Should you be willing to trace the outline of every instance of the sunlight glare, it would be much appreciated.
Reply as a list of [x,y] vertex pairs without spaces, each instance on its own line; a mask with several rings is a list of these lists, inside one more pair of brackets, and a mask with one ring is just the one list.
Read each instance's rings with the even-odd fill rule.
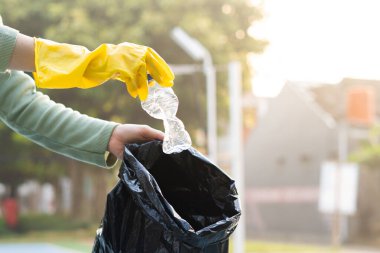
[[[380,36],[378,32],[380,1],[372,0],[266,0],[263,5],[264,13],[264,19],[256,23],[248,30],[248,34],[261,39],[265,38],[269,41],[269,45],[262,55],[251,54],[250,59],[255,74],[252,81],[254,93],[261,96],[275,96],[279,91],[285,80],[313,82],[335,83],[345,77],[380,80]],[[278,85],[274,80],[283,81]]]

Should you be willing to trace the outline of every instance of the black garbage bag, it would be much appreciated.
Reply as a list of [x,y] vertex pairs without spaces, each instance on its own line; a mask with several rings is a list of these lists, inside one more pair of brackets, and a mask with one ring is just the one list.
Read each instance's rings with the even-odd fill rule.
[[93,249],[93,253],[164,253],[168,252],[195,253],[223,253],[228,252],[228,238],[236,227],[241,213],[234,181],[193,148],[176,154],[166,154],[162,152],[162,142],[154,141],[140,145],[135,144],[126,146],[124,154],[124,160],[119,172],[120,181],[108,195],[105,213],[100,227],[97,232]]

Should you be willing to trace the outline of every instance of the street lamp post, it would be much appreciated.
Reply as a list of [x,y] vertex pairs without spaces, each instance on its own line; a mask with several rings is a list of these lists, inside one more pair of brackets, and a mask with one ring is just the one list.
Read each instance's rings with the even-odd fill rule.
[[240,200],[241,214],[239,223],[233,235],[234,241],[233,253],[241,253],[245,252],[245,210],[245,206],[244,165],[244,160],[243,156],[244,152],[243,143],[243,126],[242,103],[242,68],[240,62],[234,61],[229,63],[228,68],[228,79],[230,98],[230,137],[231,169],[232,175],[235,180]]
[[197,40],[191,37],[184,31],[181,28],[177,27],[172,30],[171,34],[171,38],[190,56],[196,61],[203,60],[203,66],[202,70],[206,77],[207,103],[207,142],[208,156],[210,160],[216,163],[217,161],[217,130],[216,103],[216,80],[215,67],[214,67],[211,55],[207,49]]

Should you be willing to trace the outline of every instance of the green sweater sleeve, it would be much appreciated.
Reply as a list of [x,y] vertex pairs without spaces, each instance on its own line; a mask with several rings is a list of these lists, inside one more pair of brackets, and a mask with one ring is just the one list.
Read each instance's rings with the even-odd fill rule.
[[7,70],[15,45],[18,31],[3,25],[0,17],[0,119],[13,130],[25,136],[40,145],[63,155],[88,163],[104,167],[109,167],[114,164],[107,164],[107,161],[116,160],[116,158],[108,159],[107,147],[112,131],[117,124],[115,123],[89,117],[64,106],[56,103],[49,99],[49,97],[35,90],[34,80],[23,72]]
[[18,31],[6,26],[3,26],[1,22],[1,16],[0,19],[0,72],[4,72],[6,70],[9,65],[10,60],[15,46],[16,41],[16,37],[18,33]]
[[33,79],[24,73],[19,71],[7,71],[0,74],[0,119],[13,130],[25,136],[40,145],[63,155],[88,163],[104,167],[109,167],[114,164],[107,164],[107,148],[109,140],[116,123],[93,118],[56,103],[50,100],[48,96],[36,91]]

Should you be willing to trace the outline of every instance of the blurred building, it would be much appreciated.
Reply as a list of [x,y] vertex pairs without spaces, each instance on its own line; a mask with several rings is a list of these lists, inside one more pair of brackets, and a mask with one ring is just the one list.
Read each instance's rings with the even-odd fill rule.
[[[321,84],[312,86],[305,83],[296,83],[288,82],[283,88],[278,97],[264,100],[260,99],[265,111],[259,119],[255,128],[251,131],[246,144],[245,162],[246,174],[246,199],[248,235],[255,238],[261,237],[274,239],[312,241],[330,241],[331,235],[331,215],[320,213],[318,207],[321,163],[328,161],[336,161],[338,157],[338,131],[344,127],[346,135],[345,152],[349,153],[357,148],[362,140],[367,138],[369,129],[376,121],[376,112],[380,112],[380,101],[376,99],[376,94],[380,94],[380,81],[345,79],[336,85]],[[365,217],[363,213],[374,200],[362,201],[370,196],[366,185],[371,181],[378,182],[361,171],[360,178],[358,199],[359,205],[357,213],[354,217],[346,217],[342,220],[343,236],[346,240],[350,240],[362,232]],[[373,206],[371,210],[376,209],[380,213],[380,206]],[[380,220],[380,216],[373,215],[373,219]]]

